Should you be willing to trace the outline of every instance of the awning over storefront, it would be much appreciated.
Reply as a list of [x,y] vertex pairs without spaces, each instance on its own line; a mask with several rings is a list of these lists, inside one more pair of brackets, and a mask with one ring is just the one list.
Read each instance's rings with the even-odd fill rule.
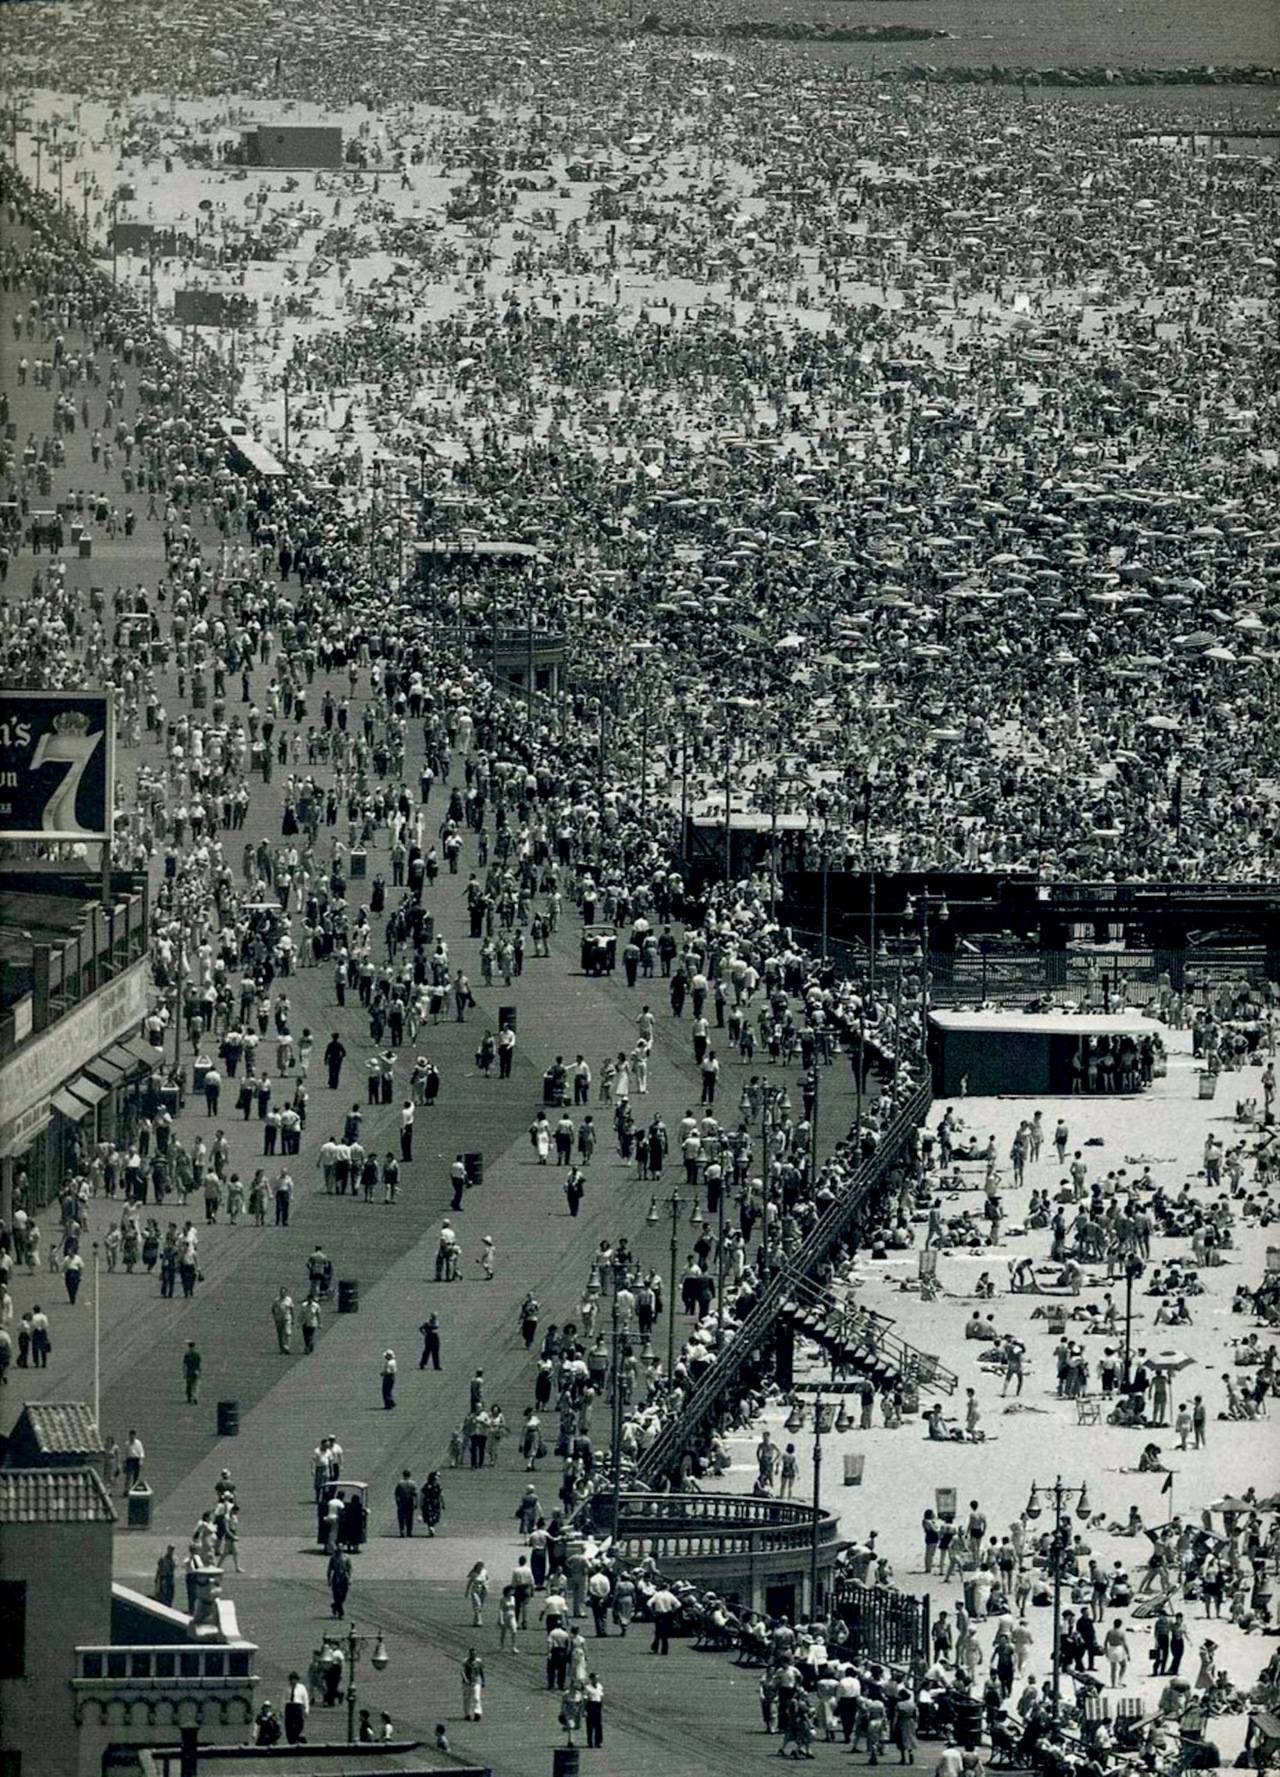
[[82,1073],[74,1077],[52,1095],[51,1100],[54,1107],[71,1120],[77,1121],[81,1119],[107,1096],[108,1088],[97,1083],[87,1075]]
[[163,1060],[163,1051],[150,1044],[143,1036],[136,1036],[112,1045],[106,1053],[108,1058],[125,1068],[133,1074],[142,1069],[150,1070]]
[[109,1050],[85,1065],[85,1076],[108,1090],[121,1083],[132,1069],[133,1065],[131,1058],[124,1058],[123,1063],[115,1059]]
[[93,1106],[79,1098],[65,1086],[51,1095],[50,1104],[65,1118],[74,1122],[80,1121],[88,1115]]

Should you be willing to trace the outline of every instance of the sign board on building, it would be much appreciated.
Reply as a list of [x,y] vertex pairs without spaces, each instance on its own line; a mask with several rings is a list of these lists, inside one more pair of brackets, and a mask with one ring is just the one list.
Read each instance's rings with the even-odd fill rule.
[[7,1057],[0,1067],[0,1107],[5,1121],[0,1122],[0,1154],[11,1154],[47,1120],[50,1093],[114,1042],[136,1029],[146,1015],[149,962],[142,957],[77,1007]]
[[0,840],[99,841],[110,837],[114,778],[114,712],[111,692],[37,691],[0,691]]

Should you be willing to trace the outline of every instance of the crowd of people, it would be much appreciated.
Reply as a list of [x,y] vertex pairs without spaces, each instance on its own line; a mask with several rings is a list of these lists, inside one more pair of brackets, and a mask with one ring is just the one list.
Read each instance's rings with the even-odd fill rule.
[[[614,78],[597,94],[558,57],[547,68],[547,105],[481,124],[413,107],[400,72],[361,66],[357,90],[377,115],[351,131],[366,166],[317,174],[315,192],[249,194],[294,237],[310,228],[318,248],[309,283],[277,292],[258,355],[241,353],[244,398],[277,412],[286,380],[294,392],[291,443],[350,491],[357,509],[379,504],[389,553],[392,463],[384,496],[375,457],[422,460],[414,478],[441,528],[453,508],[484,534],[529,538],[541,551],[530,592],[539,629],[578,609],[570,646],[598,681],[616,673],[630,706],[613,727],[618,763],[640,775],[640,705],[653,796],[718,805],[727,769],[743,811],[804,817],[808,856],[822,836],[862,864],[1039,869],[1053,876],[1263,876],[1275,819],[1267,736],[1273,681],[1266,408],[1254,399],[1272,282],[1257,200],[1268,176],[1265,160],[1203,160],[1149,136],[1124,136],[1111,112],[1015,107],[1013,99],[955,91],[924,107],[810,68],[783,102],[719,109],[714,80],[685,89],[660,129],[635,130]],[[344,269],[387,243],[395,228],[423,227],[421,185],[455,176],[474,202],[470,246],[445,228],[393,276],[343,290]],[[166,152],[200,175],[214,138],[244,120],[184,125],[168,111],[109,126],[144,165]],[[279,88],[330,102],[354,97],[345,42],[291,44]],[[230,90],[263,46],[227,26],[225,58],[187,74],[215,92]],[[237,206],[222,194],[200,221],[202,262],[213,267],[239,236]],[[261,532],[284,558],[309,555],[305,514],[277,513]],[[571,165],[605,161],[587,201],[544,218],[544,187],[564,202]],[[69,74],[92,92],[120,43],[94,40]],[[996,115],[980,158],[955,151],[966,134]],[[763,88],[776,102],[784,64],[762,61]]]
[[[1058,877],[1267,877],[1277,835],[1271,411],[1259,392],[1274,267],[1262,249],[1263,166],[1122,136],[1112,118],[951,91],[932,106],[763,60],[761,103],[731,109],[670,45],[625,55],[608,94],[557,53],[536,106],[472,118],[431,110],[382,50],[354,76],[327,9],[277,64],[272,93],[368,104],[345,167],[254,194],[247,223],[222,137],[246,119],[233,99],[212,124],[127,106],[95,146],[208,187],[197,262],[223,279],[306,239],[315,259],[302,287],[275,271],[263,326],[200,376],[177,363],[143,285],[89,268],[75,226],[5,163],[0,280],[30,303],[13,321],[27,376],[50,397],[47,430],[0,443],[0,477],[26,520],[80,426],[103,479],[74,503],[112,538],[163,523],[164,578],[82,600],[54,549],[2,609],[0,671],[21,683],[115,685],[126,787],[116,819],[116,858],[153,876],[150,1037],[158,1088],[128,1132],[76,1155],[43,1245],[73,1304],[91,1223],[109,1271],[155,1273],[163,1295],[192,1297],[202,1279],[198,1222],[286,1229],[299,1187],[394,1206],[422,1124],[457,1091],[433,1056],[433,1028],[470,1019],[476,986],[512,985],[573,913],[616,932],[636,1033],[622,1052],[552,1060],[529,1137],[577,1217],[598,1144],[612,1144],[659,1206],[672,1179],[701,1209],[676,1277],[607,1239],[569,1312],[520,1304],[530,1399],[507,1418],[476,1373],[447,1464],[484,1471],[512,1447],[523,1470],[515,1523],[529,1550],[500,1588],[474,1569],[465,1590],[476,1631],[495,1589],[499,1653],[541,1634],[561,1727],[602,1744],[605,1690],[575,1621],[590,1611],[598,1637],[646,1621],[658,1656],[685,1630],[760,1663],[762,1724],[796,1757],[831,1739],[913,1761],[919,1732],[948,1735],[966,1777],[980,1730],[1009,1758],[1046,1757],[1057,1697],[1031,1675],[1026,1606],[1061,1561],[1077,1596],[1058,1645],[1082,1706],[1098,1659],[1123,1679],[1128,1576],[1100,1572],[1082,1535],[1064,1555],[1023,1521],[999,1541],[937,1524],[924,1540],[960,1576],[966,1601],[913,1672],[847,1657],[845,1624],[770,1620],[587,1544],[580,1530],[608,1474],[604,1416],[616,1395],[627,1481],[925,1079],[918,978],[841,977],[776,921],[774,869],[691,890],[676,863],[683,813],[783,818],[793,858],[891,869],[1012,868]],[[1243,1146],[1204,1154],[1210,1195],[1075,1169],[1026,1216],[1048,1252],[1009,1260],[1009,1294],[1059,1297],[1058,1394],[1091,1393],[1085,1334],[1098,1333],[1100,1391],[1133,1423],[1200,1440],[1205,1409],[1142,1350],[1120,1360],[1117,1306],[1078,1303],[1089,1264],[1121,1278],[1157,1232],[1191,1246],[1146,1281],[1161,1326],[1183,1326],[1237,1219],[1268,1219],[1276,1154],[1262,1144],[1246,1185]],[[469,570],[420,586],[403,575],[404,507],[434,532],[521,538],[537,550],[516,591],[531,636],[566,633],[567,686],[502,696],[477,645],[502,597]],[[853,1237],[872,1255],[997,1248],[1007,1216],[994,1141],[982,1150],[983,1209],[961,1206],[955,1118],[920,1138]],[[1178,1521],[1153,1539],[1144,1590],[1217,1602],[1236,1624],[1269,1625],[1276,1538],[1255,1514],[1217,1535]],[[65,76],[85,94],[141,91],[157,47],[89,23]],[[287,482],[231,467],[220,422],[229,404],[269,412],[293,395]],[[265,1305],[281,1356],[312,1353],[334,1268],[323,1249]],[[216,94],[262,89],[263,41],[232,14],[184,79]],[[871,1337],[847,1247],[812,1278],[826,1351]],[[204,1572],[239,1560],[236,1488],[225,1472],[185,1556],[191,1608]],[[316,1509],[336,1621],[367,1524],[346,1524],[329,1454]],[[646,1106],[657,1020],[673,1021],[700,1091],[677,1122]],[[338,1033],[295,1020],[296,975],[321,969],[368,1032],[357,1062]],[[751,1378],[692,1453],[695,1484],[728,1468],[728,1439],[775,1402]],[[285,1737],[343,1690],[341,1643],[330,1638],[284,1703]],[[1079,1057],[1081,1093],[1150,1083],[1158,1051],[1138,1045]],[[453,956],[427,910],[438,877],[464,871],[474,952]],[[1230,1417],[1264,1413],[1277,1379],[1273,1347],[1223,1383]],[[815,1135],[823,1075],[838,1064],[858,1077],[857,1117],[832,1140]],[[1238,1005],[1197,1012],[1196,1050],[1214,1063],[1250,1049]],[[395,1488],[402,1537],[447,1515],[440,1471]],[[1020,1397],[1025,1347],[975,1307],[972,1336]],[[42,1232],[19,1175],[5,1263],[41,1270]],[[521,1037],[505,1023],[477,1030],[476,1071],[506,1081]],[[357,1080],[304,1181],[317,1084],[339,1091]],[[1183,1695],[1124,1751],[1172,1760]],[[1195,1686],[1208,1712],[1240,1700],[1203,1641]],[[1171,1608],[1155,1633],[1169,1687],[1178,1687],[1187,1626]],[[471,93],[511,96],[496,50],[467,57]],[[486,1679],[479,1639],[462,1666],[463,1717],[481,1719]],[[933,1408],[928,1438],[983,1436],[974,1389],[957,1424]],[[897,1430],[907,1405],[900,1371],[865,1391]],[[48,1317],[24,1314],[18,1363],[47,1361]],[[370,1107],[398,1106],[391,1149],[360,1140]],[[1116,1744],[1095,1722],[1075,1767],[1101,1774]],[[795,1484],[786,1446],[760,1468],[759,1498]],[[261,1165],[237,1168],[224,1125],[234,1119],[261,1146]],[[1048,1134],[1026,1125],[1007,1158],[1016,1183]],[[386,249],[409,259],[389,277],[351,279],[351,267]],[[853,1583],[893,1582],[873,1548],[848,1557]],[[37,13],[14,30],[18,62],[45,51]],[[400,1365],[388,1348],[377,1372],[383,1407],[395,1407]],[[457,1279],[457,1234],[444,1222],[437,1280]],[[440,1322],[423,1322],[421,1369],[440,1368]],[[267,803],[279,833],[244,835],[250,803]],[[90,104],[64,125],[81,134],[88,215]],[[556,1506],[539,1499],[540,1463],[559,1464]],[[427,226],[426,193],[469,230]],[[681,98],[652,114],[655,70]],[[474,1258],[489,1282],[499,1261],[488,1236]],[[173,1601],[173,1549],[155,1587]],[[458,1155],[454,1212],[470,1185]]]

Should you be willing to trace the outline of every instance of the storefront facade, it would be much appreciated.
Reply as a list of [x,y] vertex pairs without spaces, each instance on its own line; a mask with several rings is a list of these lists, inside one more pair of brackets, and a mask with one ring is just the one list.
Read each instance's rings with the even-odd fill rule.
[[[80,937],[75,945],[75,972],[59,973],[64,957],[38,958],[38,987],[32,1009],[20,1006],[0,1062],[0,1217],[11,1220],[16,1186],[27,1209],[38,1209],[56,1194],[80,1152],[87,1152],[98,1140],[127,1140],[138,1120],[158,1053],[139,1034],[146,1013],[149,973],[145,937],[145,913],[140,900],[104,929],[101,949]],[[49,995],[50,961],[57,992]]]

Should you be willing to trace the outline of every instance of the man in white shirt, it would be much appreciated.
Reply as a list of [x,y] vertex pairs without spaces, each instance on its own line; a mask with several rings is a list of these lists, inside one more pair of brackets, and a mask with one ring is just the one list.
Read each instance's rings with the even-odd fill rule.
[[851,1744],[861,1692],[860,1682],[852,1665],[846,1664],[837,1683],[835,1702],[836,1711],[841,1727],[845,1745]]
[[290,1745],[305,1741],[305,1730],[310,1707],[309,1687],[295,1670],[289,1673],[285,1696],[284,1713],[285,1738]]
[[935,1767],[935,1777],[963,1777],[964,1765],[963,1756],[958,1746],[951,1742],[941,1754]]

